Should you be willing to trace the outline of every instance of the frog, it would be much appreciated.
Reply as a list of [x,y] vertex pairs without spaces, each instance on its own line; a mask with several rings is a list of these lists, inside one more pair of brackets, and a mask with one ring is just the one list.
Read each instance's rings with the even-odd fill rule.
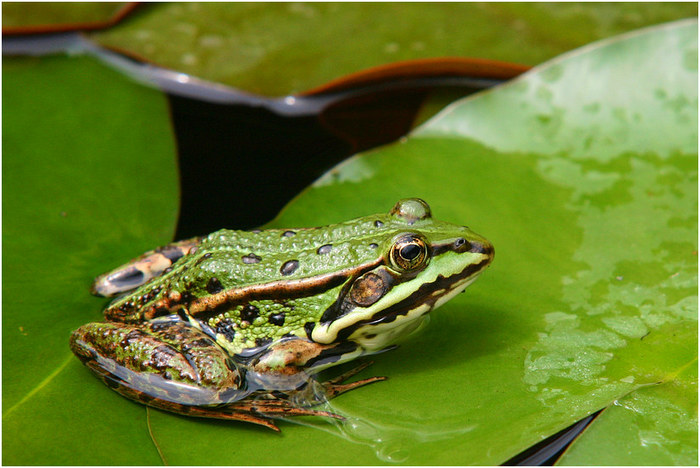
[[467,227],[433,219],[429,205],[420,198],[401,199],[387,212],[320,227],[242,231],[223,229],[208,235],[174,242],[141,255],[122,266],[96,278],[92,293],[114,298],[104,311],[104,321],[88,323],[71,333],[70,349],[99,379],[122,396],[154,408],[189,416],[250,422],[278,430],[276,419],[302,415],[343,418],[316,406],[346,392],[387,378],[377,376],[346,383],[371,362],[367,362],[323,383],[316,380],[319,371],[394,348],[397,342],[420,327],[430,312],[463,291],[492,263],[495,248],[489,241]]

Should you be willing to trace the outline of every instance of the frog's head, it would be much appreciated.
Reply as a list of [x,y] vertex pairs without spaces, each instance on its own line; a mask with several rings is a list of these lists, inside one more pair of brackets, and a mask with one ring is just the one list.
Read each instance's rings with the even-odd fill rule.
[[399,201],[389,213],[379,220],[382,225],[381,238],[377,240],[379,255],[376,263],[346,284],[335,306],[326,311],[313,331],[313,341],[324,343],[347,341],[354,342],[368,352],[382,349],[418,327],[430,310],[443,304],[467,287],[487,267],[494,257],[494,249],[489,241],[465,227],[433,220],[428,205],[421,199],[405,199]]

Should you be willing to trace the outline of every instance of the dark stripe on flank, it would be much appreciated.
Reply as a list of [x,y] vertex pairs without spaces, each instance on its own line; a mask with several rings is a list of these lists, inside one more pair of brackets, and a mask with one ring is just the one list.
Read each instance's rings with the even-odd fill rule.
[[400,302],[377,313],[368,319],[362,320],[342,330],[338,333],[337,340],[341,341],[346,339],[358,329],[367,324],[372,324],[389,323],[395,320],[401,315],[405,315],[418,304],[430,304],[431,306],[443,295],[437,296],[432,296],[432,293],[441,289],[445,289],[445,295],[449,290],[450,286],[459,281],[467,278],[480,271],[490,263],[490,259],[486,259],[479,263],[471,265],[461,272],[457,274],[446,277],[439,275],[434,282],[421,285],[416,291]]
[[256,300],[292,299],[317,295],[341,285],[350,279],[358,277],[370,270],[375,268],[384,262],[382,257],[373,262],[336,272],[318,276],[285,281],[284,280],[263,284],[252,285],[245,287],[229,289],[220,293],[193,300],[189,307],[190,314],[199,319],[217,314],[224,311],[229,310],[238,305]]

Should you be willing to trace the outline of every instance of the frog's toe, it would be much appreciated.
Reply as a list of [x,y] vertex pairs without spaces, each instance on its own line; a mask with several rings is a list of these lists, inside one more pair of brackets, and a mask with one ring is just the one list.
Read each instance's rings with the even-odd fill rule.
[[330,399],[354,389],[376,382],[387,380],[387,377],[383,376],[377,376],[368,378],[345,384],[342,382],[344,382],[368,367],[374,362],[369,361],[359,365],[352,369],[336,377],[323,382],[322,385],[328,398]]
[[383,376],[376,376],[370,378],[364,379],[350,383],[346,384],[329,384],[328,382],[324,383],[324,386],[329,399],[334,398],[337,396],[360,387],[373,383],[381,381],[387,380],[387,377]]
[[317,410],[302,406],[297,405],[285,399],[256,399],[238,403],[234,406],[236,411],[243,411],[262,415],[266,417],[275,417],[282,418],[292,416],[316,416],[327,417],[335,419],[344,420],[343,416],[327,411]]

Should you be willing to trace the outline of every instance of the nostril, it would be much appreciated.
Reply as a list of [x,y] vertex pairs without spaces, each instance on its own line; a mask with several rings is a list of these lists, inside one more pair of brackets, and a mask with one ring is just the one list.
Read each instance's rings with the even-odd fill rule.
[[471,245],[466,239],[462,238],[458,238],[454,243],[454,247],[456,251],[460,252],[464,252],[469,250],[471,249]]

